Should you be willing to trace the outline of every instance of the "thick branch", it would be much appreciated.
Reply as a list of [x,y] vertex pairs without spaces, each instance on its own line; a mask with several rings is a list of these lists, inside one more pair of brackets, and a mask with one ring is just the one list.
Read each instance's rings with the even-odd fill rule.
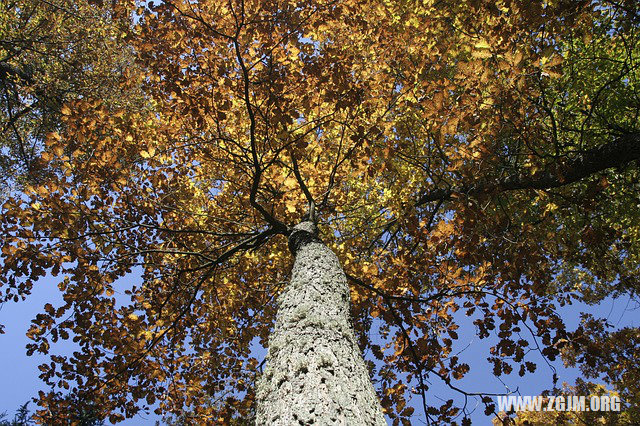
[[160,332],[158,332],[146,347],[132,362],[128,363],[116,373],[106,378],[93,391],[97,391],[111,384],[128,371],[131,371],[139,365],[143,360],[167,334],[177,326],[179,321],[188,313],[202,286],[206,281],[212,277],[213,273],[220,265],[228,260],[241,251],[258,247],[272,236],[280,232],[272,228],[269,228],[256,235],[247,238],[209,262],[208,264],[204,265],[207,269],[195,285],[191,295],[185,306],[179,311],[177,316],[171,322],[169,326]]
[[250,203],[274,229],[281,233],[286,233],[287,228],[283,223],[278,220],[259,203],[256,198],[263,170],[258,157],[256,143],[256,121],[254,112],[250,100],[249,86],[250,82],[247,68],[244,62],[240,49],[239,43],[237,39],[240,28],[238,26],[238,32],[233,40],[237,60],[241,69],[244,83],[243,92],[244,100],[250,122],[250,139],[251,153],[254,170],[254,174],[250,194]]
[[296,178],[299,184],[301,189],[310,205],[315,205],[315,202],[303,178],[300,173],[298,163],[294,152],[291,150],[291,157],[293,165],[293,171]]
[[33,83],[32,75],[28,72],[15,67],[8,63],[0,61],[0,79],[4,80],[8,80],[12,76],[18,77],[25,82],[29,84]]
[[517,174],[492,183],[483,183],[459,186],[448,189],[436,189],[423,194],[416,203],[417,207],[433,201],[450,200],[454,193],[473,195],[496,193],[514,190],[527,189],[548,189],[555,188],[576,182],[586,177],[610,168],[623,166],[631,161],[640,159],[640,133],[629,133],[609,143],[597,148],[586,151],[575,158],[563,162],[551,164],[544,170],[532,175]]

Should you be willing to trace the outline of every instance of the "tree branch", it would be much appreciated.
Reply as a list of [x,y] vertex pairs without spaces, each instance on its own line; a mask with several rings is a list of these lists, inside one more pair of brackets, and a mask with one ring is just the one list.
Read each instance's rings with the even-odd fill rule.
[[[254,174],[250,194],[250,203],[274,229],[281,233],[287,233],[287,226],[277,219],[258,202],[256,198],[261,177],[263,171],[257,154],[256,137],[256,121],[254,112],[250,100],[249,86],[250,82],[248,71],[243,59],[240,49],[239,43],[237,39],[238,35],[237,33],[233,40],[237,60],[241,69],[244,83],[243,92],[244,101],[250,121],[250,139],[251,153],[254,170]],[[238,27],[238,34],[241,28]]]
[[482,183],[458,186],[448,189],[436,189],[425,193],[417,200],[416,207],[434,201],[450,200],[454,194],[480,195],[525,189],[549,189],[571,184],[591,175],[615,167],[620,167],[634,160],[640,159],[640,133],[627,133],[614,141],[579,154],[576,158],[549,165],[546,169],[532,175],[519,174],[510,176],[493,183]]

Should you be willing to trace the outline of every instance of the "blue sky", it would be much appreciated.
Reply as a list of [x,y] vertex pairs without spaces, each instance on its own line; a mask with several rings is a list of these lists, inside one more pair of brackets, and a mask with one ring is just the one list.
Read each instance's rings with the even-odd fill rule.
[[[25,347],[29,341],[25,334],[29,328],[30,322],[42,310],[46,302],[56,306],[63,304],[61,294],[57,287],[60,278],[47,277],[34,285],[33,292],[26,300],[16,303],[5,303],[0,310],[0,323],[5,325],[5,334],[0,335],[0,363],[3,367],[0,371],[0,413],[7,411],[7,418],[12,419],[16,409],[27,401],[41,389],[46,390],[39,378],[38,365],[49,360],[47,356],[39,355],[26,356],[26,351]],[[152,426],[159,417],[152,415],[145,418],[139,416],[119,424],[127,426]],[[60,353],[65,351],[69,352],[73,350],[73,344],[67,340],[63,344],[59,340],[58,344],[52,344],[52,352]],[[32,413],[36,407],[34,403],[30,403],[29,407]]]
[[[0,323],[5,324],[5,334],[0,335],[0,363],[4,368],[0,369],[0,413],[6,411],[10,419],[18,407],[28,401],[40,389],[44,389],[38,377],[39,371],[36,367],[41,363],[47,361],[47,357],[35,355],[27,357],[25,353],[25,345],[29,342],[25,335],[32,318],[41,311],[45,303],[52,303],[55,307],[63,302],[57,287],[58,279],[49,277],[39,281],[34,287],[33,293],[24,301],[16,303],[5,303],[0,310]],[[517,387],[521,395],[536,395],[552,386],[552,371],[540,358],[534,359],[539,365],[535,374],[530,374],[521,379],[516,373],[503,377],[503,383],[492,375],[492,366],[486,361],[488,342],[477,338],[471,320],[461,317],[457,350],[462,350],[461,360],[473,361],[471,372],[455,385],[469,391],[505,392],[505,387],[514,391]],[[627,299],[607,299],[598,306],[574,305],[559,309],[569,328],[574,329],[578,323],[577,311],[586,310],[600,317],[604,317],[617,327],[638,326],[637,305]],[[455,398],[459,401],[463,400],[437,379],[430,379],[429,398]],[[557,369],[560,383],[565,381],[572,385],[579,372],[575,369],[565,369],[559,360],[552,364]],[[144,417],[139,416],[120,424],[127,426],[152,426],[159,417],[154,415]],[[410,404],[415,408],[414,424],[423,424],[420,398],[416,396]],[[481,403],[472,415],[473,424],[485,424],[489,420],[483,415],[484,407]],[[52,351],[72,351],[72,343],[65,342],[61,345],[52,345]],[[477,402],[470,400],[470,408],[474,407]],[[31,410],[35,409],[35,405],[30,403]]]

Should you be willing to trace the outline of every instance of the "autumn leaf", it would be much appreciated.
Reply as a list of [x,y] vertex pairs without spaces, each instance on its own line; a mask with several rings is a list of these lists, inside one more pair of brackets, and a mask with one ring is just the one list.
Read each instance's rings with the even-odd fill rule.
[[[586,316],[577,329],[556,308],[577,301],[595,305],[610,296],[630,297],[636,294],[640,254],[637,197],[638,126],[637,25],[627,3],[533,1],[522,7],[493,2],[302,1],[291,4],[263,1],[92,2],[19,0],[0,12],[0,31],[6,34],[0,76],[5,91],[0,107],[3,180],[1,285],[3,302],[27,298],[45,275],[59,276],[60,303],[48,302],[29,328],[29,354],[52,354],[39,373],[50,391],[40,393],[37,420],[43,424],[73,423],[71,405],[116,423],[150,408],[165,416],[183,416],[199,424],[303,420],[288,398],[293,382],[307,411],[319,386],[302,378],[323,377],[330,389],[356,389],[367,397],[337,399],[369,402],[366,408],[335,410],[345,413],[374,413],[370,419],[338,419],[345,424],[469,423],[469,407],[481,403],[492,416],[494,387],[468,390],[464,384],[489,356],[495,376],[541,374],[535,365],[562,359],[603,377],[632,403],[638,401],[633,351],[638,329],[616,330]],[[56,340],[71,338],[81,349],[65,357],[54,355]],[[475,333],[474,352],[461,351],[458,344]],[[449,386],[442,393],[433,381]]]

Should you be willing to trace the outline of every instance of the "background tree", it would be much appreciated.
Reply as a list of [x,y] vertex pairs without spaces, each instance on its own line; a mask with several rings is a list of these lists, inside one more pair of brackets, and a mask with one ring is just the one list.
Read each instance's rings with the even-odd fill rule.
[[102,100],[108,104],[133,108],[140,103],[140,94],[132,91],[123,96],[121,82],[129,77],[127,69],[132,66],[133,52],[124,42],[129,21],[115,16],[112,9],[104,7],[101,1],[78,2],[67,0],[42,1],[38,0],[13,0],[3,3],[0,13],[0,149],[1,191],[20,189],[26,183],[40,182],[46,169],[47,153],[42,157],[46,134],[64,129],[62,118],[68,110],[64,106],[66,102],[89,97]]
[[472,317],[479,337],[498,339],[487,351],[496,376],[535,372],[534,352],[551,361],[564,354],[570,362],[585,362],[617,386],[638,375],[635,361],[624,364],[624,374],[614,373],[615,357],[595,357],[596,346],[615,336],[602,322],[591,322],[603,335],[592,343],[585,327],[569,331],[555,309],[577,300],[596,303],[609,293],[636,297],[638,269],[636,161],[640,155],[638,120],[638,10],[635,2],[516,1],[335,2],[171,1],[136,8],[129,2],[111,4],[112,17],[136,16],[126,38],[137,60],[115,87],[126,95],[142,85],[146,108],[133,108],[89,94],[66,102],[61,109],[63,127],[47,135],[41,158],[42,179],[2,204],[4,300],[24,296],[44,274],[62,275],[63,306],[46,305],[31,327],[29,352],[49,353],[51,342],[72,338],[79,348],[71,357],[52,354],[52,363],[41,365],[42,377],[53,389],[40,395],[39,420],[50,423],[70,416],[60,388],[101,409],[99,416],[116,421],[155,404],[159,413],[185,413],[200,422],[247,418],[255,408],[255,382],[261,371],[253,345],[267,346],[277,309],[276,299],[290,279],[291,261],[286,237],[315,204],[320,238],[336,253],[349,279],[351,311],[359,346],[368,355],[370,372],[388,417],[407,424],[414,412],[407,401],[419,397],[423,419],[440,422],[465,419],[469,410],[450,399],[441,404],[429,395],[429,381],[438,379],[459,395],[479,398],[489,414],[495,410],[488,394],[456,385],[473,366],[454,350],[457,337],[456,310]]
[[27,426],[34,423],[30,419],[28,407],[28,403],[26,403],[19,407],[16,412],[12,421],[5,420],[6,415],[7,416],[6,412],[0,414],[0,425],[5,426]]
[[[71,405],[69,420],[68,422],[60,424],[79,426],[103,426],[104,422],[95,418],[94,409],[87,411],[88,410],[76,411],[74,410],[73,405]],[[28,402],[18,408],[12,421],[5,420],[6,412],[1,414],[0,415],[0,426],[25,426],[34,425],[35,423],[32,418],[33,416],[28,407]]]

